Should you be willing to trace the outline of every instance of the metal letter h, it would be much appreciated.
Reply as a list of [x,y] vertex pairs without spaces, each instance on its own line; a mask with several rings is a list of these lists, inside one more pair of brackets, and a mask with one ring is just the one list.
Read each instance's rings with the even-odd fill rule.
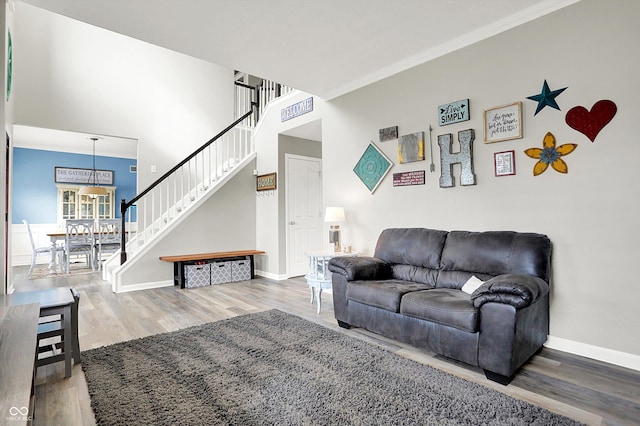
[[472,146],[475,135],[473,129],[470,129],[458,132],[458,138],[460,145],[460,152],[456,153],[452,153],[452,148],[453,138],[451,133],[438,136],[438,143],[440,147],[441,173],[439,183],[441,188],[451,187],[455,186],[453,175],[453,165],[457,163],[461,164],[461,173],[460,184],[464,186],[476,184],[475,177],[473,170],[473,161]]

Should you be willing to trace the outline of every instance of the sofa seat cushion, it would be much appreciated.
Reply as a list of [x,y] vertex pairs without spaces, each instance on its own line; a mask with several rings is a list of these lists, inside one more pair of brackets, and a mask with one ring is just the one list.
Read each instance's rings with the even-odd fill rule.
[[400,302],[403,296],[409,293],[433,288],[431,285],[416,283],[400,280],[374,280],[352,281],[347,284],[346,295],[347,299],[394,312],[400,312]]
[[464,331],[473,332],[478,332],[478,320],[479,314],[468,294],[456,289],[438,288],[427,290],[414,292],[404,295],[401,302],[400,312],[406,315],[438,323],[444,325],[453,327]]

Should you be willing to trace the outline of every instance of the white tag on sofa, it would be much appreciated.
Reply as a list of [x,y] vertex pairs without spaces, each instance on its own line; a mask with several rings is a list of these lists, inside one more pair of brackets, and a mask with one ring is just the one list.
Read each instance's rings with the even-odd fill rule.
[[468,281],[465,283],[461,289],[464,293],[471,294],[485,282],[481,280],[474,275],[470,277]]

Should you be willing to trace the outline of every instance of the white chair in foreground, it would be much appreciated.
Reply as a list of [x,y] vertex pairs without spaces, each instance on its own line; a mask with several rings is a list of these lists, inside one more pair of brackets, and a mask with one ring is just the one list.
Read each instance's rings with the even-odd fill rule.
[[66,232],[64,250],[66,264],[65,271],[69,274],[70,264],[70,257],[73,255],[85,255],[89,266],[95,272],[94,249],[94,219],[68,219],[65,223],[65,230]]
[[96,251],[95,257],[96,259],[97,269],[100,270],[102,257],[104,253],[113,253],[120,250],[121,244],[122,221],[119,219],[98,219],[97,226],[97,235],[95,247]]
[[[41,247],[36,247],[35,244],[30,226],[27,220],[23,220],[24,225],[26,226],[29,237],[32,252],[31,265],[28,274],[29,278],[36,264],[38,254],[39,255],[47,255],[50,259],[51,253],[51,246]],[[63,265],[62,257],[63,247],[57,247],[56,252],[56,257],[58,257],[59,261],[60,268],[62,269]],[[52,259],[54,263],[57,259]]]

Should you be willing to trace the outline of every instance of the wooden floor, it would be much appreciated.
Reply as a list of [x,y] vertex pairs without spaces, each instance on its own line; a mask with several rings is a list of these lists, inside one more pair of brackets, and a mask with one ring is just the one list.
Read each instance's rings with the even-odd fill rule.
[[[18,267],[14,286],[17,291],[56,287],[75,287],[81,294],[79,312],[79,335],[81,351],[132,339],[175,330],[203,323],[275,308],[296,315],[396,352],[400,355],[434,367],[591,425],[640,425],[640,372],[622,368],[545,348],[524,367],[508,387],[488,381],[480,370],[375,335],[360,329],[345,330],[338,328],[333,316],[331,294],[325,294],[321,315],[316,313],[315,305],[310,305],[308,286],[302,277],[278,282],[261,278],[246,282],[226,284],[197,289],[162,288],[114,295],[109,284],[101,280],[98,273],[75,274],[70,276],[29,280],[25,277],[26,268]],[[88,425],[95,424],[85,379],[80,365],[74,365],[72,378],[64,379],[64,362],[38,368],[36,381],[34,425]]]

